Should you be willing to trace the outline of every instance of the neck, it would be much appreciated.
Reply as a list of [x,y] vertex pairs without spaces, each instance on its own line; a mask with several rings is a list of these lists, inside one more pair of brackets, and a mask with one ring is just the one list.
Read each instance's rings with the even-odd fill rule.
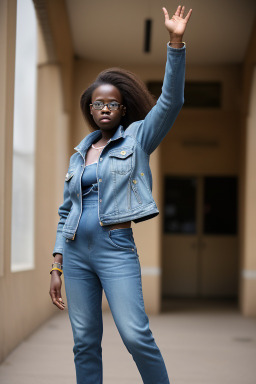
[[117,129],[118,128],[114,128],[114,129],[106,131],[107,130],[101,130],[102,137],[101,138],[99,141],[102,142],[106,142],[110,139],[112,138],[115,133]]

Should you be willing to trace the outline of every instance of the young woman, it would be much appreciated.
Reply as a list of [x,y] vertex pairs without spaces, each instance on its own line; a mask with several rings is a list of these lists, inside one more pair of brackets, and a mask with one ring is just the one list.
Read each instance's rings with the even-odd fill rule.
[[170,35],[170,41],[167,47],[167,61],[162,93],[156,104],[143,83],[131,73],[117,68],[113,68],[100,73],[96,80],[83,94],[81,98],[82,113],[93,129],[76,148],[76,153],[72,155],[65,180],[64,193],[64,201],[59,210],[60,220],[58,226],[51,276],[50,295],[53,303],[62,311],[65,307],[61,295],[61,286],[62,260],[69,313],[74,339],[74,356],[78,384],[102,384],[102,355],[101,344],[103,328],[102,323],[102,289],[104,289],[114,320],[124,343],[136,363],[144,383],[149,384],[167,384],[169,381],[164,361],[150,330],[148,318],[145,312],[142,292],[140,264],[130,222],[137,222],[149,219],[157,215],[158,210],[151,194],[152,180],[149,165],[149,157],[170,129],[183,104],[185,65],[185,43],[182,43],[182,38],[192,10],[184,18],[184,7],[179,6],[171,19],[164,7],[165,25]]

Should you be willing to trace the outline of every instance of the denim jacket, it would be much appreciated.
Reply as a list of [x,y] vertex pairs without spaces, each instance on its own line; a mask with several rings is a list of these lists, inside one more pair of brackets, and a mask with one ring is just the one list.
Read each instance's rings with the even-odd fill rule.
[[[103,149],[97,164],[98,200],[98,216],[100,225],[105,226],[130,221],[139,222],[156,216],[159,212],[152,196],[152,177],[149,162],[150,155],[157,147],[171,128],[184,102],[185,54],[185,46],[177,50],[167,45],[167,60],[163,84],[162,93],[156,104],[142,121],[136,121],[125,129],[120,125],[108,144]],[[81,180],[85,165],[86,154],[92,143],[97,142],[101,136],[100,130],[96,130],[85,137],[74,150],[78,151],[71,156],[68,171],[65,178],[64,191],[64,201],[58,211],[60,218],[57,229],[56,241],[53,253],[63,253],[64,238],[74,240],[82,212],[82,199]]]

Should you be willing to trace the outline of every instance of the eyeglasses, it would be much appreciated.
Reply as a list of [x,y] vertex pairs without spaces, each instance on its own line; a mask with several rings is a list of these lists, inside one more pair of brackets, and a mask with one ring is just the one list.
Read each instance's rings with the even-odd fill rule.
[[90,104],[96,110],[102,110],[106,105],[110,111],[114,111],[119,109],[121,105],[120,103],[114,101],[107,103],[104,104],[102,101],[95,101],[94,103]]

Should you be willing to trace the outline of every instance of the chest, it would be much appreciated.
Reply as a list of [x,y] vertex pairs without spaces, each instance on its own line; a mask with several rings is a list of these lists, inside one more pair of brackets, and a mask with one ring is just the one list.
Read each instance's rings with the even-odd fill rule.
[[85,159],[85,164],[86,166],[90,164],[98,162],[98,160],[102,151],[103,148],[95,149],[91,147],[90,147],[87,152]]

